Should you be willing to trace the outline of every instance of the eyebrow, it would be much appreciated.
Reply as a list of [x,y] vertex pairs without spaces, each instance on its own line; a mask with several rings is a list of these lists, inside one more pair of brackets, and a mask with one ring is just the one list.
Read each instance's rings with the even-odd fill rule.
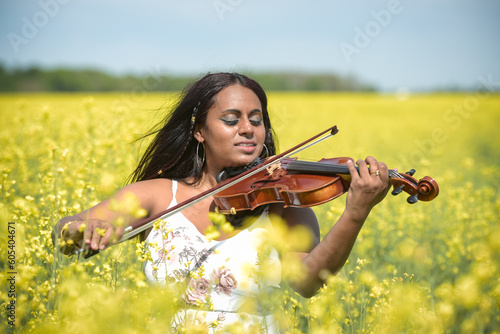
[[[227,109],[220,112],[224,113],[228,113],[231,112],[240,114],[241,116],[242,112],[240,110],[236,109]],[[255,113],[264,113],[259,109],[255,109],[250,111],[250,114]]]

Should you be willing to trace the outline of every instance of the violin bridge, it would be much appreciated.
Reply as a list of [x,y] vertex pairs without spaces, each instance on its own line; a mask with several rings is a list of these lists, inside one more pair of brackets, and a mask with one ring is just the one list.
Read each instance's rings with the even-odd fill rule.
[[271,165],[266,168],[268,173],[270,174],[268,175],[272,175],[276,170],[281,169],[281,163],[280,161],[276,163]]

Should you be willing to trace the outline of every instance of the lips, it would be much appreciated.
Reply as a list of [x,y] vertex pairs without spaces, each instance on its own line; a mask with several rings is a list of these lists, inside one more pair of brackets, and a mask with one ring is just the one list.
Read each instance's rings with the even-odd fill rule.
[[235,147],[247,153],[253,153],[255,150],[257,145],[255,142],[251,141],[246,141],[242,142],[235,144]]

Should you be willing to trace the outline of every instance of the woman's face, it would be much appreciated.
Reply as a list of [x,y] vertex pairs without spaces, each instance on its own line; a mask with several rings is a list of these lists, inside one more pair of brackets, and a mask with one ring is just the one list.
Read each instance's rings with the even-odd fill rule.
[[204,145],[206,156],[206,163],[208,168],[216,173],[227,167],[243,166],[251,162],[261,154],[265,138],[266,132],[263,120],[263,113],[260,101],[253,91],[243,86],[237,84],[226,87],[215,96],[215,102],[208,112],[205,126],[201,127],[194,134],[195,138]]

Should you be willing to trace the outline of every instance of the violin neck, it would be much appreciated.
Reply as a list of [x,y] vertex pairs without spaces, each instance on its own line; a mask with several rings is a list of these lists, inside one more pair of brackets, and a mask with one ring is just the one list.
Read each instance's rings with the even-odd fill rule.
[[[290,171],[314,174],[331,176],[332,175],[349,175],[350,173],[348,167],[345,165],[327,163],[303,161],[296,160],[289,163],[286,169]],[[358,167],[355,168],[358,169]]]
[[[329,176],[334,175],[351,175],[347,166],[348,165],[326,163],[324,162],[314,162],[304,161],[294,160],[296,161],[291,161],[287,167],[287,170],[290,171],[300,172],[321,175],[325,175]],[[391,169],[389,171],[389,178],[400,178],[400,176],[395,170]],[[359,167],[355,166],[356,169],[359,173]]]

